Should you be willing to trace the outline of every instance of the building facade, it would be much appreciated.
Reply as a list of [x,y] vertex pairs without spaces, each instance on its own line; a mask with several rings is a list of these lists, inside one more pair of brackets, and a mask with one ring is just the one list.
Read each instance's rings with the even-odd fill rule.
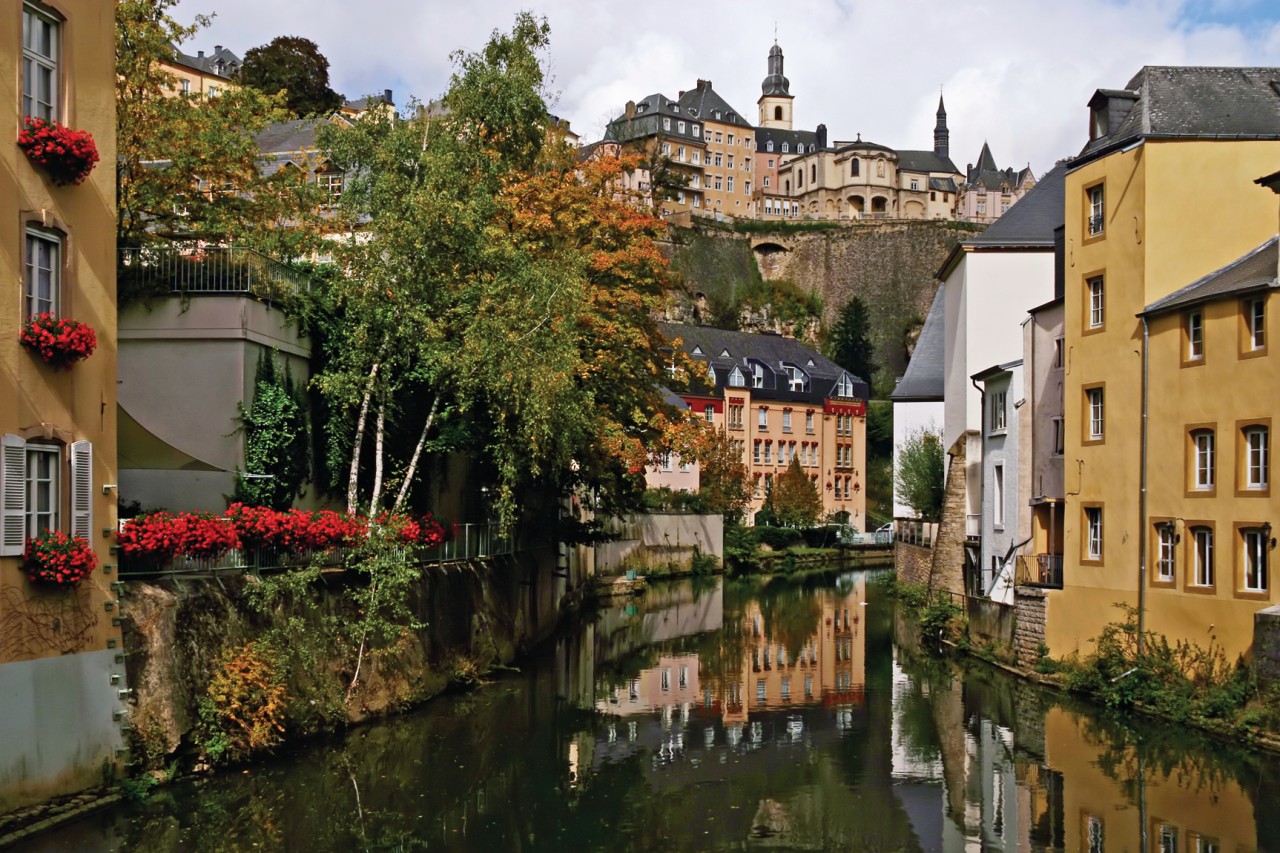
[[[1064,376],[1066,510],[1063,589],[1051,592],[1046,642],[1055,656],[1088,650],[1104,625],[1122,615],[1112,605],[1167,601],[1170,606],[1144,612],[1145,627],[1178,639],[1220,644],[1231,658],[1249,648],[1253,636],[1232,567],[1243,536],[1234,525],[1265,523],[1267,499],[1248,494],[1236,499],[1238,454],[1249,425],[1235,423],[1265,417],[1270,398],[1240,393],[1239,378],[1265,369],[1266,357],[1242,358],[1242,302],[1233,298],[1206,306],[1200,319],[1205,364],[1184,366],[1169,329],[1184,312],[1159,313],[1160,300],[1251,252],[1276,234],[1275,196],[1252,182],[1280,163],[1280,102],[1270,82],[1280,78],[1280,68],[1144,68],[1121,90],[1099,90],[1089,102],[1091,138],[1067,175],[1065,202],[1066,269],[1064,327],[1067,366]],[[1211,575],[1177,574],[1177,590],[1149,588],[1156,516],[1173,522],[1173,545],[1185,549],[1200,528],[1199,548],[1221,562]],[[1151,401],[1166,395],[1160,380],[1188,394],[1168,394],[1170,425],[1152,423],[1147,467],[1143,467],[1143,352],[1149,360]],[[1152,309],[1148,330],[1160,336],[1144,348],[1142,314]],[[1144,513],[1140,486],[1147,477],[1154,493]],[[1189,478],[1211,470],[1213,487]],[[1182,550],[1183,565],[1196,554]]]
[[1063,483],[1063,455],[1065,448],[1065,423],[1063,415],[1063,384],[1066,360],[1063,332],[1063,299],[1059,296],[1050,302],[1032,309],[1023,326],[1025,394],[1026,403],[1019,419],[1020,430],[1019,469],[1030,512],[1024,515],[1018,538],[1028,543],[1019,556],[1018,582],[1049,587],[1061,586],[1065,495]]
[[[0,443],[0,492],[3,508],[0,530],[0,710],[5,736],[0,739],[0,812],[102,783],[104,770],[116,766],[122,744],[118,686],[124,672],[111,532],[116,524],[116,452],[115,61],[113,40],[115,5],[111,0],[48,2],[0,1],[0,97],[11,128],[20,128],[26,115],[91,133],[101,161],[81,184],[59,186],[12,142],[0,154],[0,199],[4,199],[0,272],[11,285],[0,311]],[[23,553],[28,541],[46,530],[61,531],[90,543],[98,566],[73,588],[33,584],[23,572]],[[18,342],[24,323],[39,313],[77,320],[95,329],[95,352],[64,371],[51,366]]]
[[974,375],[973,381],[982,387],[983,410],[981,472],[982,514],[979,571],[972,576],[970,594],[1012,604],[1015,581],[1015,556],[1024,543],[1019,537],[1019,528],[1026,497],[1020,486],[1019,466],[1020,438],[1018,415],[1022,408],[1023,362],[1019,360],[991,367]]
[[220,45],[216,45],[212,53],[206,57],[204,50],[200,50],[194,55],[184,53],[174,47],[172,61],[163,63],[164,70],[175,78],[172,93],[205,97],[217,97],[220,93],[238,85],[234,80],[242,62],[236,54]]
[[967,221],[991,223],[1004,215],[1016,201],[1023,197],[1035,184],[1035,177],[1029,165],[1021,170],[997,167],[988,145],[985,141],[976,164],[967,164],[965,176],[959,189],[955,207],[956,218]]
[[747,513],[749,523],[762,508],[775,480],[785,472],[795,457],[821,497],[824,515],[840,517],[860,530],[866,529],[865,463],[867,383],[794,339],[721,330],[708,327],[663,324],[663,332],[707,372],[694,378],[690,392],[680,395],[693,411],[725,433],[738,449],[754,489]]

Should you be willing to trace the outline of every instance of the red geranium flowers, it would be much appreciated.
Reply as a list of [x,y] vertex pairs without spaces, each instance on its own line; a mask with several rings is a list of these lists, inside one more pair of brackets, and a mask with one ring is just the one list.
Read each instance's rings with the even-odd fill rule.
[[39,536],[28,540],[23,556],[23,568],[32,583],[70,587],[76,585],[97,566],[97,558],[92,548],[85,540],[68,536],[65,532],[44,530]]
[[69,369],[71,365],[91,355],[96,348],[96,333],[91,326],[69,318],[60,318],[50,312],[28,317],[20,335],[20,342],[46,363],[58,369]]
[[28,116],[25,120],[25,129],[18,135],[18,144],[32,162],[44,170],[55,184],[61,186],[78,184],[86,179],[100,158],[92,136],[86,131],[74,130],[41,118]]

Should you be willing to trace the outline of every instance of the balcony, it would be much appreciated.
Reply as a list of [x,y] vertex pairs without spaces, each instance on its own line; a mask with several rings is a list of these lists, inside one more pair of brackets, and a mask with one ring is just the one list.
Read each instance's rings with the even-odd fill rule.
[[1038,554],[1017,557],[1017,585],[1054,589],[1063,589],[1063,554]]
[[118,274],[120,289],[137,294],[225,294],[250,295],[266,301],[283,301],[309,289],[310,280],[301,273],[251,249],[240,247],[174,246],[120,248]]

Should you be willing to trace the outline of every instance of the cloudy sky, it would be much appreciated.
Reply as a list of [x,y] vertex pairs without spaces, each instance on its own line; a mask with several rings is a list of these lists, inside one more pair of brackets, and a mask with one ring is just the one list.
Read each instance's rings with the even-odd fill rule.
[[832,139],[864,138],[899,148],[930,148],[939,87],[946,93],[953,159],[962,170],[987,140],[1000,166],[1032,164],[1037,174],[1080,148],[1087,129],[1085,105],[1094,88],[1122,88],[1141,65],[1280,65],[1280,3],[1275,0],[858,0],[729,0],[621,2],[614,0],[360,0],[180,0],[178,17],[216,12],[212,25],[184,47],[189,52],[222,44],[240,54],[281,34],[313,39],[331,62],[331,86],[351,98],[391,88],[399,105],[410,95],[427,101],[444,92],[451,69],[450,52],[479,49],[493,29],[508,29],[517,10],[528,9],[548,19],[553,37],[547,60],[556,114],[569,119],[585,141],[594,141],[627,101],[658,91],[671,96],[705,78],[741,113],[753,118],[774,32],[784,51],[798,128],[827,124]]

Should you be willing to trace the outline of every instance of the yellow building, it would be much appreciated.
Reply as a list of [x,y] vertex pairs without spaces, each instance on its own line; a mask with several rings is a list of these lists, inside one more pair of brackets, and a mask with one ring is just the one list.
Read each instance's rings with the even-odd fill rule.
[[[92,135],[101,161],[81,184],[58,186],[12,142],[0,148],[0,199],[6,200],[0,227],[0,274],[11,285],[0,307],[0,492],[3,496],[0,551],[0,714],[4,721],[0,749],[0,813],[22,804],[101,783],[103,767],[113,765],[120,742],[118,680],[123,678],[111,532],[116,522],[116,457],[115,56],[111,38],[116,4],[110,0],[44,3],[2,0],[0,10],[0,104],[7,104],[7,126],[17,131],[24,115],[40,117]],[[27,540],[48,527],[86,539],[96,552],[99,567],[72,589],[33,585],[24,575],[22,556]],[[28,316],[49,313],[88,324],[96,331],[96,351],[67,370],[54,369],[18,342]]]
[[236,85],[234,78],[242,62],[234,53],[218,44],[208,57],[202,49],[194,55],[186,54],[174,47],[172,61],[163,63],[164,69],[175,78],[173,94],[183,94],[195,96],[214,97]]
[[[1153,516],[1211,523],[1221,542],[1235,541],[1235,523],[1265,522],[1257,497],[1216,503],[1182,486],[1196,425],[1215,423],[1222,433],[1219,495],[1235,494],[1236,420],[1260,417],[1241,377],[1262,368],[1228,353],[1240,346],[1229,342],[1234,298],[1205,308],[1218,355],[1216,365],[1183,368],[1173,353],[1168,319],[1155,318],[1150,353],[1150,399],[1161,406],[1171,424],[1153,418],[1149,456],[1151,506],[1142,513],[1143,310],[1205,274],[1231,263],[1275,234],[1276,214],[1273,194],[1251,182],[1280,163],[1280,100],[1270,82],[1280,78],[1280,69],[1146,67],[1122,90],[1099,90],[1090,101],[1091,139],[1067,175],[1065,209],[1064,418],[1065,526],[1063,590],[1049,592],[1046,641],[1055,657],[1088,648],[1105,623],[1120,616],[1113,603],[1138,604],[1143,559],[1152,567]],[[1143,589],[1152,608],[1147,628],[1206,645],[1214,638],[1233,656],[1247,649],[1252,634],[1229,578],[1234,547],[1220,549],[1222,586],[1190,590],[1182,573],[1174,606],[1174,590]]]
[[680,339],[683,351],[705,367],[705,376],[695,378],[691,392],[681,396],[694,412],[725,432],[738,449],[754,488],[747,514],[748,524],[762,507],[775,481],[796,458],[820,494],[824,514],[840,516],[860,530],[867,531],[865,481],[867,383],[793,338],[721,330],[708,327],[662,324],[663,333],[671,340]]

